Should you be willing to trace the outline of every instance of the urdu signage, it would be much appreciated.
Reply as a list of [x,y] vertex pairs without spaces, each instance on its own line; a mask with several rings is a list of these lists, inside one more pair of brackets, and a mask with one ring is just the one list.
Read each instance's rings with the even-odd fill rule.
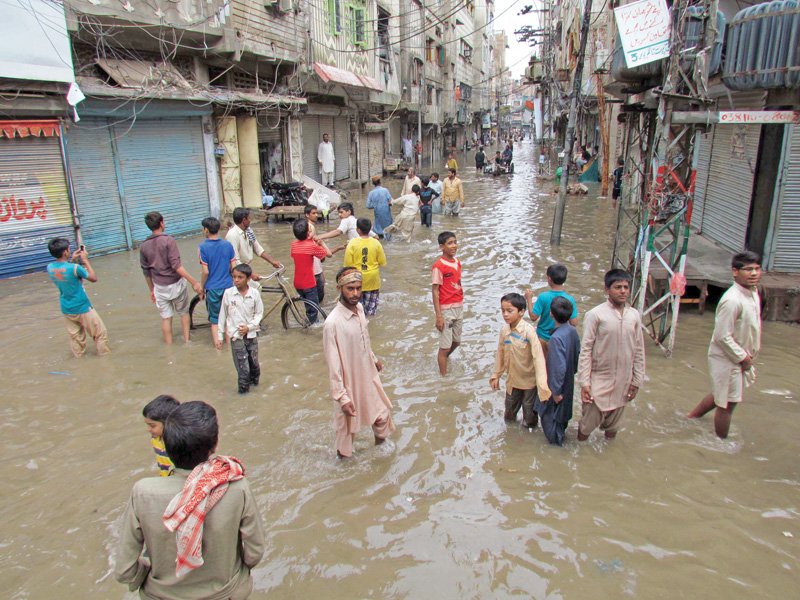
[[627,67],[630,68],[659,60],[668,57],[670,48],[669,39],[671,26],[670,21],[670,16],[665,0],[641,0],[614,8],[614,14],[623,48]]

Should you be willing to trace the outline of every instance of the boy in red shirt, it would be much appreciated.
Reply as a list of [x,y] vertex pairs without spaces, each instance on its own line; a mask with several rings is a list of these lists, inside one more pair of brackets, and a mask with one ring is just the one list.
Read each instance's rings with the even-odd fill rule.
[[461,263],[455,256],[457,249],[456,235],[448,230],[439,234],[438,241],[443,254],[434,264],[432,268],[432,297],[436,320],[436,328],[440,333],[437,360],[440,373],[443,377],[447,372],[447,359],[460,344],[463,318],[463,291],[461,285]]
[[[298,218],[293,225],[293,234],[297,239],[290,245],[290,254],[295,263],[295,268],[293,284],[300,296],[309,300],[318,306],[319,300],[316,280],[313,270],[313,257],[323,259],[333,255],[324,242],[317,242],[312,239],[312,231],[306,218]],[[317,321],[318,312],[313,306],[307,306],[307,316],[311,324]]]

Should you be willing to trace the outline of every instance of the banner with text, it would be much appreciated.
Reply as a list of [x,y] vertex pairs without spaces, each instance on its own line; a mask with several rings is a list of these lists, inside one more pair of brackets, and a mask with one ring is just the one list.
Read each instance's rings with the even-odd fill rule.
[[625,56],[627,68],[631,68],[665,58],[669,55],[670,17],[665,0],[641,0],[615,8],[614,12]]

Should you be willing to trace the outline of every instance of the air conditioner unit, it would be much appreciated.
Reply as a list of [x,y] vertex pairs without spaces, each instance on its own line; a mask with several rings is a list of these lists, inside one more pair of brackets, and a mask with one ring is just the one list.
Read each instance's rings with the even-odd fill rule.
[[265,7],[277,10],[283,13],[291,12],[294,8],[294,0],[264,0]]

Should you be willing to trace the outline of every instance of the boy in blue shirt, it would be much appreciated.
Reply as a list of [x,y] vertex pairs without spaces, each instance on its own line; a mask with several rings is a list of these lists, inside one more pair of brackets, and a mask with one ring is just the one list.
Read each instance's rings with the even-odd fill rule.
[[574,326],[569,323],[570,317],[574,310],[574,306],[567,298],[556,296],[551,303],[551,315],[557,324],[548,343],[549,349],[546,364],[548,386],[552,394],[550,398],[543,400],[539,396],[534,403],[534,409],[539,416],[542,429],[549,443],[562,446],[567,426],[573,412],[574,382],[580,351],[580,339]]
[[201,285],[205,294],[205,299],[211,330],[212,343],[216,340],[218,335],[218,318],[223,295],[225,290],[233,286],[231,271],[236,264],[236,255],[232,244],[226,240],[219,238],[220,221],[213,217],[202,219],[201,223],[206,240],[199,245],[199,257],[202,271],[201,278]]
[[87,334],[95,341],[97,354],[101,355],[110,352],[106,327],[100,317],[94,309],[84,289],[82,281],[86,279],[96,283],[98,279],[89,261],[84,246],[70,255],[70,241],[65,238],[52,238],[48,244],[48,250],[56,260],[47,266],[48,275],[59,290],[61,310],[66,321],[66,325],[70,338],[70,348],[76,358],[82,357],[85,352]]
[[563,291],[568,272],[566,267],[560,264],[553,264],[547,268],[546,273],[550,289],[537,297],[536,302],[532,303],[533,295],[531,290],[526,290],[525,295],[529,309],[529,315],[532,321],[537,322],[537,335],[542,345],[546,358],[548,353],[548,342],[556,326],[551,314],[551,304],[553,299],[560,296],[568,299],[573,308],[569,321],[572,326],[576,325],[578,313],[576,303],[572,296]]

